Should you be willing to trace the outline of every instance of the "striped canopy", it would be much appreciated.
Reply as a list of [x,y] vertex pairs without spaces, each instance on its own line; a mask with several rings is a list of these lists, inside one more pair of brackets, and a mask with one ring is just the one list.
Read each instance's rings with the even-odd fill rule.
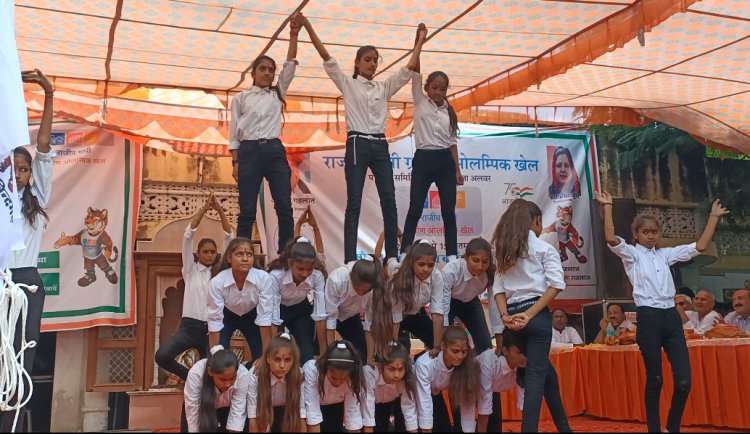
[[[357,46],[376,45],[383,59],[377,76],[383,79],[408,62],[417,24],[426,23],[430,33],[421,58],[422,73],[441,70],[450,75],[450,98],[461,120],[474,122],[570,124],[607,123],[638,125],[655,119],[685,130],[712,146],[750,154],[750,117],[746,113],[750,97],[750,0],[445,0],[279,0],[273,1],[227,0],[16,0],[16,38],[23,69],[38,68],[54,79],[56,115],[102,125],[138,140],[159,140],[182,152],[216,155],[227,153],[229,105],[234,94],[251,87],[250,64],[262,52],[281,62],[285,59],[288,42],[288,15],[299,9],[309,18],[323,42],[345,70],[351,70]],[[304,30],[300,34],[297,74],[290,88],[282,140],[294,150],[339,146],[344,139],[344,114],[339,92],[322,69],[322,62]],[[411,93],[408,84],[392,100],[386,134],[396,137],[411,131]],[[44,102],[38,88],[27,87],[28,108],[38,114]],[[171,92],[162,89],[175,88],[193,92]]]

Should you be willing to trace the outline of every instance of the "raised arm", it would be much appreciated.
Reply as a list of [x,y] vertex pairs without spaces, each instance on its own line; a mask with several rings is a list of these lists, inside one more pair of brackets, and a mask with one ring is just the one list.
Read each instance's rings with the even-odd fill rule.
[[426,26],[421,22],[418,27],[418,32],[411,58],[410,59],[407,65],[407,69],[417,72],[419,72],[420,60],[420,56],[423,44],[426,40],[427,35],[427,31]]
[[319,254],[325,254],[324,247],[322,236],[318,225],[314,215],[310,207],[308,207],[307,214],[307,222],[313,230],[316,250]]
[[223,231],[227,234],[233,234],[234,230],[229,221],[223,209],[216,196],[211,195],[213,196],[212,205],[213,209],[218,213],[222,226]]
[[323,61],[328,61],[331,57],[324,45],[319,38],[315,32],[311,24],[307,18],[303,16],[301,12],[299,12],[297,17],[294,18],[298,21],[301,21],[301,23],[307,31],[310,38],[311,42],[319,54]]
[[206,212],[213,207],[214,197],[212,192],[207,199],[204,205],[200,208],[191,221],[190,225],[191,229],[196,229],[199,225],[203,218]]
[[596,193],[596,201],[602,206],[604,214],[604,232],[605,238],[608,244],[613,247],[620,244],[620,240],[616,237],[612,213],[612,198],[610,194],[606,192]]
[[729,213],[729,211],[721,205],[718,199],[713,202],[713,203],[710,215],[705,228],[701,236],[696,244],[696,250],[702,252],[706,250],[713,237],[718,221],[720,217]]
[[41,123],[37,135],[37,150],[42,153],[49,153],[51,149],[50,143],[51,141],[51,128],[53,116],[53,89],[52,85],[46,77],[39,69],[35,69],[34,71],[22,71],[22,81],[26,83],[34,83],[38,84],[44,89],[45,95],[45,100]]
[[302,14],[299,12],[295,12],[290,18],[290,37],[286,61],[296,59],[297,55],[298,41],[298,36],[299,32],[303,25],[303,21],[298,17]]

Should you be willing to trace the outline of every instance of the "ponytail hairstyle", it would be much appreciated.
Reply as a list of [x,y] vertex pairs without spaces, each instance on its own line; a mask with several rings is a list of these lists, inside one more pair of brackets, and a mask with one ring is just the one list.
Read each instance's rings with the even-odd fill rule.
[[475,357],[475,351],[469,345],[468,337],[466,331],[457,326],[450,326],[446,328],[442,338],[442,344],[446,346],[460,342],[465,342],[467,345],[467,353],[466,357],[460,365],[454,367],[448,384],[449,398],[452,407],[456,410],[461,402],[475,403],[476,398],[476,392],[480,386],[479,371],[479,367]]
[[[203,238],[198,242],[197,249],[198,253],[206,244],[213,244],[216,250],[218,251],[218,247],[215,241],[211,238]],[[212,269],[215,268],[221,259],[221,255],[217,254],[214,261],[211,265]],[[193,253],[193,258],[194,262],[198,262],[197,254]]]
[[637,239],[636,234],[639,229],[646,223],[644,222],[650,221],[654,222],[659,230],[661,231],[661,224],[656,216],[648,214],[639,214],[634,220],[631,226],[631,231],[633,239],[633,243],[637,245]]
[[400,360],[403,362],[405,371],[403,379],[404,387],[410,399],[413,399],[416,394],[416,380],[412,360],[408,351],[405,346],[398,342],[391,342],[389,346],[389,350],[380,357],[378,361],[381,376],[386,366],[395,361]]
[[[374,51],[379,58],[379,53],[376,47],[370,45],[366,45],[361,47],[357,50],[355,58],[355,62],[360,60],[363,56],[369,52]],[[356,79],[360,74],[359,70],[355,63],[354,70],[352,78]]]
[[[273,66],[275,71],[276,67],[276,63],[273,58],[266,55],[261,55],[252,62],[251,69],[253,76],[256,71],[256,69],[260,66],[261,62],[266,61],[270,62]],[[275,92],[282,105],[282,118],[286,107],[286,103],[285,99],[282,95],[278,86],[273,84],[268,87]],[[255,81],[253,79],[253,85],[255,85]]]
[[[37,228],[37,216],[43,217],[45,221],[50,220],[45,210],[40,204],[38,198],[32,194],[32,190],[29,183],[25,188],[21,198],[21,210],[25,219],[32,227]],[[30,167],[32,165],[33,160],[29,151],[25,147],[20,146],[13,149],[14,157],[19,156],[26,160]]]
[[367,258],[356,261],[350,273],[350,278],[352,285],[357,285],[365,284],[370,285],[372,293],[371,303],[372,315],[371,331],[374,344],[374,353],[378,355],[384,354],[388,348],[388,343],[392,340],[393,328],[393,304],[390,296],[387,290],[387,285],[383,268],[381,262],[373,255],[368,255]]
[[362,360],[359,353],[353,345],[347,340],[341,340],[330,343],[324,354],[318,357],[315,363],[319,374],[318,383],[319,392],[321,397],[325,395],[324,384],[328,370],[332,369],[349,373],[349,384],[351,390],[361,403],[361,384]]
[[198,414],[198,424],[200,432],[216,432],[218,425],[215,403],[216,398],[214,378],[209,374],[209,369],[215,373],[223,373],[226,369],[233,368],[236,370],[239,368],[239,361],[236,355],[232,350],[226,349],[221,349],[212,354],[210,354],[205,365],[200,392],[200,402]]
[[[451,136],[457,137],[460,132],[458,125],[457,115],[454,110],[452,106],[446,97],[445,102],[449,117],[450,125],[450,130]],[[428,87],[433,80],[439,77],[443,78],[446,82],[446,86],[449,86],[449,78],[445,72],[441,71],[434,71],[428,75],[425,84],[425,88]]]
[[541,210],[535,203],[521,199],[517,199],[512,202],[507,210],[500,219],[495,229],[493,236],[493,241],[496,253],[497,270],[501,274],[514,266],[519,258],[528,258],[528,233],[532,225],[536,218],[541,218],[542,214]]
[[[213,276],[215,276],[224,270],[230,268],[228,261],[237,249],[243,244],[248,244],[251,248],[252,253],[253,242],[248,238],[241,237],[237,237],[231,240],[220,260],[218,264],[214,267]],[[257,269],[257,262],[253,260],[253,267]],[[253,255],[254,258],[254,252]]]
[[257,421],[262,430],[274,424],[274,416],[272,398],[271,378],[273,374],[270,369],[268,358],[273,356],[280,348],[288,348],[292,356],[292,365],[285,377],[286,389],[286,401],[281,428],[283,432],[298,432],[300,428],[300,412],[301,386],[303,382],[303,378],[300,368],[300,351],[293,337],[285,332],[271,339],[262,356],[258,361],[255,373],[258,379]]
[[409,312],[415,307],[414,292],[414,263],[420,258],[428,256],[433,259],[437,259],[437,252],[435,247],[429,243],[417,239],[408,249],[401,266],[391,280],[390,285],[394,305],[402,304],[403,312]]
[[319,260],[316,249],[308,239],[302,236],[298,236],[289,242],[282,251],[277,258],[270,263],[267,268],[269,272],[276,269],[282,269],[286,271],[290,269],[290,263],[301,261],[312,261],[314,269],[321,271],[325,279],[327,276],[327,271],[324,263]]
[[478,237],[469,241],[465,249],[465,253],[464,257],[472,256],[481,252],[485,252],[490,260],[490,264],[486,272],[488,283],[487,289],[493,286],[496,267],[492,252],[492,248],[489,242],[483,238]]

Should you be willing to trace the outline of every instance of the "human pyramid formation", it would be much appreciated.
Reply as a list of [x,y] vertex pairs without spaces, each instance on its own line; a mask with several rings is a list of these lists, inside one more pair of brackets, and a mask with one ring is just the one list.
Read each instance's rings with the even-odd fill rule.
[[[233,98],[230,140],[234,176],[239,186],[240,215],[236,235],[213,194],[185,230],[182,253],[185,290],[182,321],[178,331],[158,349],[156,363],[184,380],[183,430],[193,432],[220,431],[283,432],[358,430],[501,432],[499,393],[518,385],[522,391],[524,432],[537,432],[543,397],[560,432],[570,432],[560,395],[557,374],[548,357],[552,339],[552,314],[547,305],[566,287],[559,251],[538,238],[542,231],[542,212],[534,202],[515,199],[498,221],[491,242],[478,237],[468,242],[462,257],[458,258],[455,213],[456,186],[464,184],[457,157],[458,118],[445,98],[450,78],[439,70],[429,74],[423,85],[418,65],[428,30],[420,23],[409,64],[384,81],[374,81],[379,59],[377,48],[368,45],[357,50],[353,76],[346,76],[316,35],[309,20],[298,12],[290,17],[290,42],[287,56],[275,85],[276,61],[260,55],[252,64],[253,87]],[[344,96],[347,133],[345,164],[347,199],[344,225],[345,265],[327,273],[320,232],[310,209],[296,225],[307,222],[314,228],[315,242],[296,235],[292,216],[290,170],[280,137],[284,97],[295,74],[298,33],[305,28],[329,76]],[[661,388],[661,348],[667,351],[675,376],[675,393],[666,428],[677,432],[690,388],[690,368],[681,319],[674,306],[674,286],[668,266],[695,257],[709,245],[719,218],[728,212],[716,200],[702,237],[695,243],[674,248],[656,249],[660,228],[656,218],[640,215],[633,224],[634,246],[614,234],[609,193],[596,195],[604,210],[604,229],[609,248],[623,260],[638,310],[638,323],[650,333],[637,338],[647,370],[646,406],[649,430],[660,431],[658,399]],[[409,210],[406,218],[400,253],[393,175],[385,134],[387,100],[411,80],[416,141]],[[23,234],[33,240],[41,233],[54,153],[49,147],[46,105],[35,158],[16,150],[16,167],[26,218]],[[356,259],[358,225],[364,180],[368,167],[374,175],[384,221],[385,262],[375,255]],[[279,258],[262,270],[256,267],[251,235],[262,178],[268,179],[279,223]],[[436,268],[437,250],[428,241],[414,240],[425,197],[433,181],[439,189],[449,262],[441,269]],[[225,234],[221,246],[213,239],[202,239],[193,251],[195,231],[209,208],[218,211]],[[241,330],[251,350],[252,360],[246,368],[228,347],[235,330]],[[201,359],[189,369],[174,359],[190,347],[198,350]],[[423,342],[426,350],[413,359],[408,332]],[[479,296],[489,290],[490,330]],[[40,284],[33,259],[15,267],[34,267],[27,281]],[[49,82],[39,72],[40,82],[47,92]],[[561,185],[555,191],[566,192],[573,186]],[[452,325],[457,317],[465,328]]]

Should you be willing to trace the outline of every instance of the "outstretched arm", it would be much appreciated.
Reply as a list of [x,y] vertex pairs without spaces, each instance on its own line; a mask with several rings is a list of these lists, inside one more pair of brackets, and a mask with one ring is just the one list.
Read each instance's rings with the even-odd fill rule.
[[323,61],[327,61],[331,57],[324,45],[319,38],[315,32],[311,24],[307,18],[303,16],[301,11],[296,19],[301,21],[304,27],[307,31],[311,41],[313,45],[318,52]]
[[212,202],[212,206],[215,211],[217,211],[221,221],[223,230],[226,234],[232,234],[234,230],[229,221],[221,205],[216,197],[212,195],[213,199]]
[[214,199],[213,192],[211,192],[205,203],[198,211],[192,220],[190,225],[191,229],[196,229],[199,225],[206,212],[213,207],[213,203]]
[[606,240],[610,246],[616,246],[621,243],[615,234],[612,212],[612,198],[610,194],[606,192],[596,193],[596,201],[601,204],[604,212],[604,234]]
[[296,58],[297,54],[298,42],[298,37],[299,31],[302,27],[303,23],[299,18],[300,13],[296,11],[290,18],[290,38],[286,60],[288,61]]
[[308,207],[307,214],[307,221],[313,230],[314,236],[315,246],[318,253],[324,254],[324,246],[321,233],[316,220],[312,211],[310,207]]
[[52,85],[46,77],[39,69],[35,69],[34,71],[22,71],[22,81],[26,83],[35,83],[40,85],[45,91],[45,100],[41,123],[37,135],[37,150],[45,154],[50,152],[51,148],[50,144],[51,140],[51,129],[53,114],[53,89]]
[[421,22],[418,27],[417,39],[416,39],[412,55],[407,65],[407,69],[417,72],[419,72],[420,62],[420,56],[422,48],[427,36],[427,31],[426,26]]
[[720,217],[729,213],[729,211],[721,205],[718,199],[713,202],[710,216],[703,232],[696,244],[696,248],[700,253],[706,250],[713,237],[718,221]]

